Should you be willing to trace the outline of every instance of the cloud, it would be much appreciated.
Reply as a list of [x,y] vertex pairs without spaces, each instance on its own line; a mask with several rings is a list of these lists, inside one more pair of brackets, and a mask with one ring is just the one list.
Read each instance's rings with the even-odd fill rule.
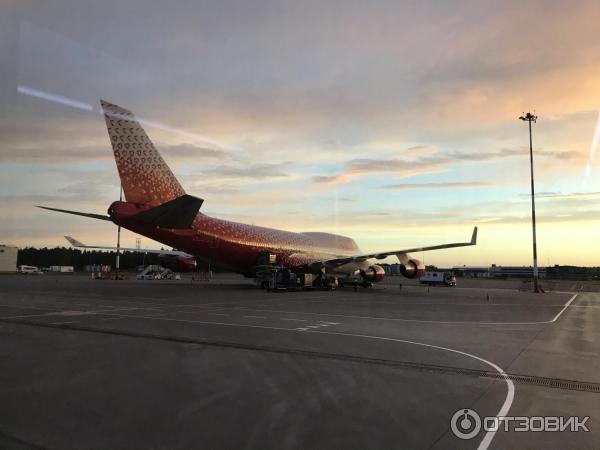
[[[71,132],[67,131],[63,134],[57,133],[52,137],[43,137],[48,135],[42,130],[39,135],[25,136],[15,136],[11,139],[5,139],[1,141],[0,161],[24,163],[67,164],[77,164],[91,162],[109,161],[113,159],[113,151],[108,139],[102,136],[98,142],[85,142],[90,140],[85,131],[78,135],[73,136]],[[232,158],[232,154],[222,149],[198,146],[190,143],[174,144],[159,144],[155,146],[160,153],[177,162],[184,161],[226,160]]]
[[326,176],[315,176],[311,178],[315,183],[326,184],[344,184],[349,182],[350,178],[343,174],[336,174],[338,175]]
[[[449,152],[449,158],[462,161],[483,161],[529,155],[529,148],[523,147],[518,148],[502,148],[498,150],[477,152]],[[585,154],[574,150],[562,151],[553,151],[536,149],[534,152],[534,157],[541,156],[562,160],[567,159],[580,159],[585,158]]]
[[[536,214],[536,219],[539,226],[550,223],[571,223],[575,222],[579,223],[586,222],[593,222],[600,221],[600,210],[585,210],[571,213],[558,213]],[[526,215],[524,216],[516,216],[486,217],[473,218],[473,222],[480,223],[492,222],[500,224],[510,224],[531,223],[531,215]]]
[[[588,205],[590,201],[594,202],[598,199],[600,199],[600,192],[596,191],[588,192],[577,192],[565,193],[548,191],[546,192],[536,192],[535,197],[536,201],[543,201],[546,206],[553,203],[558,206],[563,207],[567,205],[572,208]],[[523,193],[519,195],[520,201],[530,201],[531,193]]]
[[485,187],[493,185],[490,182],[476,181],[470,182],[451,182],[429,183],[409,183],[393,184],[382,186],[386,189],[401,190],[439,189],[461,189]]
[[156,145],[160,153],[167,155],[175,160],[188,159],[215,159],[219,160],[231,158],[231,153],[221,149],[206,147],[202,147],[188,143],[174,145],[162,144]]
[[396,157],[388,158],[356,158],[346,163],[342,171],[334,176],[339,177],[353,177],[379,173],[392,173],[398,177],[403,178],[426,174],[443,172],[447,170],[447,165],[453,160],[439,153],[431,155],[429,151],[423,155],[410,149],[409,152],[410,156],[405,158],[403,153]]
[[[535,195],[536,199],[543,199],[568,200],[579,199],[584,200],[589,199],[593,199],[600,198],[600,192],[584,192],[562,193],[547,192],[545,193],[539,193]],[[524,196],[527,194],[521,194]]]
[[289,166],[289,163],[281,163],[253,164],[249,163],[244,165],[226,165],[212,166],[206,170],[212,178],[255,179],[263,180],[263,179],[287,177],[288,173],[284,169]]
[[439,172],[439,164],[448,162],[448,160],[440,158],[430,159],[414,159],[410,160],[404,159],[387,159],[361,158],[352,160],[347,164],[345,169],[347,173],[355,175],[360,174],[387,172],[393,172],[401,176],[409,176],[414,173],[423,173],[428,171]]
[[464,152],[453,152],[449,153],[449,158],[458,161],[485,161],[504,158],[509,158],[515,156],[519,156],[527,154],[529,151],[522,148],[518,149],[502,148],[502,149],[490,151]]
[[105,198],[112,193],[112,199],[118,199],[119,193],[119,179],[116,173],[112,170],[105,170],[103,171],[86,171],[71,177],[77,180],[61,186],[57,186],[56,193],[65,196],[64,200],[85,199],[100,199]]
[[[443,152],[431,146],[413,146],[404,151],[396,152],[399,156],[387,157],[359,158],[353,159],[346,163],[341,171],[337,174],[324,176],[314,176],[313,181],[317,183],[330,184],[336,183],[340,184],[349,182],[351,178],[379,173],[393,173],[396,177],[405,178],[428,174],[444,172],[451,166],[459,164],[478,163],[527,155],[529,150],[525,148],[505,148],[489,151],[449,151]],[[582,156],[579,152],[571,151],[555,151],[537,150],[536,155],[560,160],[581,158]],[[397,189],[408,189],[401,184]],[[462,187],[477,187],[473,185],[466,185]],[[454,187],[461,187],[459,184]]]
[[573,150],[559,151],[534,150],[534,157],[538,155],[545,156],[561,160],[580,160],[585,159],[585,154],[579,151]]
[[413,146],[405,151],[397,152],[398,156],[390,157],[356,158],[347,162],[339,173],[326,176],[314,176],[313,181],[317,183],[348,183],[351,178],[380,173],[393,173],[396,177],[403,178],[413,177],[419,175],[445,172],[451,164],[473,161],[484,161],[493,159],[510,157],[521,152],[520,150],[502,149],[498,151],[482,153],[450,152],[444,153],[429,146]]
[[112,150],[106,146],[89,145],[80,145],[72,143],[67,143],[63,146],[52,143],[40,144],[36,146],[22,146],[4,147],[0,153],[0,161],[11,163],[39,163],[55,165],[56,164],[77,164],[89,162],[98,162],[107,161],[112,158]]

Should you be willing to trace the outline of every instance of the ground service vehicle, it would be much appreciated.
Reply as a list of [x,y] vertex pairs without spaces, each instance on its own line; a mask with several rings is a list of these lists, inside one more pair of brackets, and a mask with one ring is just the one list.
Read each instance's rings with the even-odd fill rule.
[[451,272],[435,271],[425,272],[420,279],[420,284],[437,285],[443,285],[452,287],[456,286],[456,278]]

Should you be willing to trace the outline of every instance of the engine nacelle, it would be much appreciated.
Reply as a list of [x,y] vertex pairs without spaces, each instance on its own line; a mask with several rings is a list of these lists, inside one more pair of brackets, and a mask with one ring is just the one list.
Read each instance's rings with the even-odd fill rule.
[[410,259],[404,264],[400,264],[400,271],[403,276],[410,279],[419,278],[422,276],[425,271],[425,267],[423,263],[419,260],[415,259]]
[[383,280],[385,276],[385,271],[380,265],[374,265],[369,267],[365,270],[361,270],[361,275],[364,280],[368,282],[379,282]]
[[177,270],[181,272],[191,272],[195,270],[197,266],[197,264],[196,259],[192,257],[178,256],[176,257],[177,265]]

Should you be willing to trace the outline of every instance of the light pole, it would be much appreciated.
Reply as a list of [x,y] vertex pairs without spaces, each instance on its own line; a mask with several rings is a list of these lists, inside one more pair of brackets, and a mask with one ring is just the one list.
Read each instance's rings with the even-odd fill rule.
[[532,139],[532,122],[537,122],[537,116],[529,112],[518,118],[521,120],[527,121],[529,126],[530,154],[530,163],[531,185],[531,196],[532,218],[533,248],[533,273],[534,293],[540,293],[539,286],[537,258],[536,226],[535,205],[534,177],[533,162]]
[[[119,224],[118,226],[117,241],[116,262],[116,268],[115,279],[119,281],[120,271],[120,242],[121,228]],[[120,194],[119,201],[122,201],[123,191],[122,185],[121,183],[120,190]]]

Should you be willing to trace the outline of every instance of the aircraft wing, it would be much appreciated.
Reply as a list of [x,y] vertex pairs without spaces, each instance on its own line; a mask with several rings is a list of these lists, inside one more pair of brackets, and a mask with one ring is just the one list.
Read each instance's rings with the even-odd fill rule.
[[477,237],[477,227],[474,227],[470,242],[453,243],[430,246],[420,247],[367,254],[345,257],[338,258],[322,261],[318,261],[308,264],[312,268],[334,268],[346,264],[354,262],[362,262],[374,258],[380,260],[393,255],[397,256],[400,261],[403,262],[407,259],[406,255],[409,253],[436,250],[476,245]]
[[[185,252],[176,250],[162,250],[148,249],[132,248],[120,247],[118,251],[125,252],[136,252],[150,254],[157,254],[167,256],[180,256],[188,258],[193,258],[193,256]],[[86,245],[74,238],[70,236],[64,236],[67,240],[73,247],[80,248],[96,249],[109,250],[117,250],[117,246],[106,246]]]

